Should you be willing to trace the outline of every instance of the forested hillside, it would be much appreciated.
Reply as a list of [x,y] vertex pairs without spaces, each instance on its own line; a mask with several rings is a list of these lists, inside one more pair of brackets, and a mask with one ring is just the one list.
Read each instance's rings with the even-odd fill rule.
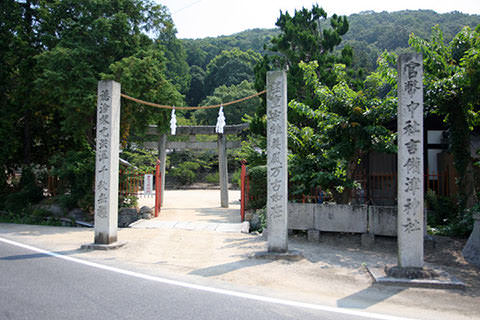
[[[398,52],[408,47],[409,34],[413,33],[423,38],[430,38],[432,27],[438,24],[444,33],[445,41],[450,41],[465,25],[473,28],[480,23],[480,15],[471,15],[455,12],[440,14],[430,10],[409,10],[389,13],[368,11],[348,16],[349,30],[342,38],[342,44],[340,48],[347,44],[354,48],[354,65],[362,67],[369,71],[373,71],[379,54],[385,50]],[[233,48],[238,48],[243,51],[251,50],[264,54],[264,46],[275,36],[279,34],[279,29],[253,29],[228,36],[222,36],[214,38],[207,38],[194,40],[190,39],[182,39],[183,43],[187,52],[187,61],[190,66],[195,65],[205,68],[213,58],[224,50],[229,50]],[[325,20],[325,27],[329,22]]]
[[378,55],[385,50],[397,52],[398,53],[408,47],[408,40],[411,33],[425,39],[429,39],[432,31],[432,26],[439,25],[443,32],[447,43],[465,26],[469,26],[473,28],[480,23],[480,15],[469,15],[458,12],[439,14],[430,10],[425,10],[409,11],[387,12],[374,13],[376,12],[366,12],[350,15],[348,19],[350,26],[349,30],[343,38],[343,43],[351,46],[354,50],[354,65],[364,67],[369,71],[373,71]]
[[412,11],[408,10],[389,13],[385,12],[376,13],[372,11],[364,12],[348,16],[350,27],[349,31],[343,38],[344,41],[363,41],[374,46],[380,50],[387,50],[392,51],[399,48],[404,48],[408,47],[408,37],[412,32],[423,38],[427,38],[430,36],[432,27],[439,24],[444,33],[445,40],[448,42],[460,31],[463,26],[469,26],[474,27],[480,23],[480,15],[471,15],[455,12],[440,14],[430,10],[420,10]]

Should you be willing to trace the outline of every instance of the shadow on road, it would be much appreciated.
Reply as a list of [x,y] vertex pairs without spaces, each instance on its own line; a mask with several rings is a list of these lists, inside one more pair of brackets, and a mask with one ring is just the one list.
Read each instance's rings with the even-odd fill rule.
[[[0,260],[10,261],[19,260],[33,259],[40,258],[50,258],[53,256],[41,253],[33,253],[35,254],[17,255],[2,257],[0,257]],[[74,250],[58,251],[52,253],[62,255],[71,255],[83,252],[83,250],[79,249]]]
[[405,288],[385,287],[381,288],[381,291],[379,288],[371,286],[371,287],[365,289],[351,295],[343,298],[337,301],[337,306],[344,308],[365,309],[376,304],[384,301],[396,295],[405,290]]
[[189,274],[193,275],[197,275],[205,277],[211,277],[220,275],[224,274],[241,269],[265,264],[273,262],[271,260],[249,259],[245,259],[243,260],[237,261],[205,268],[195,270],[189,273]]

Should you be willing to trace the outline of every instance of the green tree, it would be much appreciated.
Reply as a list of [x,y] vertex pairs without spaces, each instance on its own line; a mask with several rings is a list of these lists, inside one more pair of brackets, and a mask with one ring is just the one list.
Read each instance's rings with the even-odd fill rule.
[[49,32],[44,35],[45,41],[52,48],[37,56],[39,76],[35,83],[37,88],[48,103],[57,110],[63,119],[61,127],[62,133],[71,139],[80,146],[84,140],[94,147],[96,112],[96,88],[101,72],[107,72],[111,64],[136,53],[139,49],[151,46],[152,42],[142,31],[155,30],[159,31],[172,22],[164,20],[165,8],[147,1],[127,0],[91,2],[67,0],[56,2],[46,3],[44,11],[49,13],[45,19],[47,24],[44,29],[50,28]]
[[[224,85],[215,89],[213,95],[209,96],[202,101],[200,105],[215,105],[243,98],[252,95],[256,93],[253,83],[244,80],[240,84],[228,86]],[[240,124],[245,116],[253,116],[261,101],[259,97],[256,97],[245,101],[225,107],[224,112],[227,124]],[[195,119],[198,123],[208,125],[216,125],[218,114],[218,108],[214,109],[202,109],[195,111],[194,116]]]
[[205,94],[209,95],[218,87],[223,85],[227,86],[236,85],[245,80],[250,81],[254,81],[254,67],[262,57],[258,54],[251,50],[244,52],[235,48],[228,51],[224,51],[213,59],[207,66],[205,80]]
[[0,108],[2,111],[2,117],[0,117],[0,139],[10,142],[5,144],[0,152],[0,197],[9,191],[9,187],[7,183],[7,175],[11,174],[15,166],[15,162],[18,158],[18,154],[21,149],[21,139],[14,137],[23,136],[19,129],[18,122],[22,115],[19,111],[19,104],[17,100],[17,95],[15,90],[22,80],[18,75],[18,67],[24,52],[22,44],[27,43],[21,39],[23,32],[18,31],[22,28],[22,9],[20,5],[12,0],[9,0],[0,2],[0,66]]
[[454,158],[454,164],[459,176],[458,181],[461,208],[471,208],[476,202],[476,198],[471,151],[470,136],[473,129],[479,126],[480,94],[480,24],[475,30],[465,27],[454,37],[450,43],[445,44],[442,31],[439,26],[434,27],[430,42],[412,34],[410,38],[410,45],[424,55],[424,69],[425,103],[427,111],[442,116],[449,130],[449,145]]
[[189,66],[187,62],[187,57],[186,52],[182,43],[175,35],[176,31],[173,27],[173,24],[169,24],[159,35],[156,41],[159,50],[165,55],[166,61],[166,75],[168,80],[176,86],[177,90],[183,94],[186,94],[190,85],[191,77],[189,71]]
[[300,62],[307,62],[317,61],[318,67],[316,71],[320,79],[328,85],[333,85],[335,78],[333,74],[333,66],[335,62],[349,64],[352,56],[352,49],[347,46],[342,49],[340,56],[336,56],[333,51],[341,42],[341,37],[348,31],[349,25],[346,17],[334,15],[329,19],[330,27],[324,27],[323,23],[327,18],[327,13],[317,5],[313,5],[312,10],[304,9],[295,12],[292,17],[288,12],[281,13],[276,23],[282,33],[272,39],[268,49],[278,55],[265,55],[263,62],[256,67],[256,84],[257,90],[264,90],[266,72],[273,68],[288,68],[288,99],[300,99],[304,101],[311,98],[310,93],[304,86],[303,71],[299,66]]
[[29,165],[43,157],[38,147],[38,143],[34,143],[36,131],[45,132],[43,123],[44,107],[33,90],[31,85],[36,75],[34,71],[36,65],[35,56],[42,50],[38,34],[34,29],[40,18],[38,6],[38,1],[17,1],[7,0],[0,3],[0,88],[2,115],[0,137],[3,141],[9,141],[0,153],[0,165],[1,169],[0,177],[3,178],[4,173],[22,165]]
[[350,41],[345,41],[346,44],[352,47],[353,51],[352,68],[357,69],[362,69],[369,73],[375,71],[376,67],[376,62],[379,56],[380,56],[380,52],[376,46],[368,43],[364,41],[352,40],[348,40]]
[[367,154],[372,151],[387,152],[395,152],[395,134],[386,128],[386,124],[394,119],[395,115],[396,98],[392,91],[382,98],[377,89],[386,85],[389,79],[382,76],[381,70],[369,76],[365,82],[366,91],[356,91],[349,87],[344,65],[338,64],[334,66],[335,85],[331,88],[320,82],[317,73],[318,65],[315,61],[308,63],[299,63],[305,77],[306,87],[312,91],[319,102],[319,105],[309,106],[294,100],[289,103],[289,107],[298,117],[295,122],[289,124],[289,147],[291,151],[289,166],[294,187],[294,193],[308,193],[312,187],[321,186],[325,190],[329,189],[334,195],[338,203],[347,203],[350,199],[352,189],[355,185],[355,173],[358,166]]
[[[66,191],[79,206],[81,198],[92,193],[91,184],[85,176],[88,172],[93,176],[95,142],[96,98],[97,83],[103,73],[107,73],[111,64],[133,55],[139,69],[144,57],[136,56],[137,52],[147,51],[152,48],[153,41],[148,35],[155,34],[158,38],[165,30],[171,30],[173,23],[165,7],[148,0],[48,1],[37,0],[17,1],[6,0],[0,3],[0,34],[1,61],[0,81],[2,112],[0,138],[10,143],[0,153],[1,176],[25,164],[38,164],[43,167],[53,165],[68,185]],[[139,74],[137,83],[124,85],[137,89],[142,80]],[[143,79],[148,90],[150,75],[147,71]],[[85,179],[85,184],[78,184],[72,175]],[[182,101],[175,89],[175,101]],[[2,190],[7,180],[2,177]],[[166,85],[164,93],[173,87]],[[164,65],[165,61],[162,54],[160,62]]]
[[[162,53],[157,50],[150,50],[146,51],[139,51],[135,55],[125,58],[112,64],[109,68],[110,74],[103,74],[103,79],[113,79],[122,84],[122,91],[128,95],[147,101],[157,101],[163,104],[174,105],[180,105],[182,102],[182,97],[173,84],[166,80],[166,60]],[[143,136],[148,124],[155,124],[164,131],[168,129],[169,112],[165,109],[159,109],[143,105],[127,100],[123,100],[121,114],[121,135],[122,145],[126,146],[129,136],[133,133],[138,138]]]
[[201,67],[197,65],[190,66],[190,73],[191,79],[190,86],[189,90],[186,95],[186,103],[190,106],[197,106],[204,97],[204,93],[205,71]]
[[187,57],[187,62],[190,67],[196,65],[203,69],[205,68],[209,61],[207,61],[207,52],[203,49],[204,41],[200,40],[182,40],[184,46],[186,51]]

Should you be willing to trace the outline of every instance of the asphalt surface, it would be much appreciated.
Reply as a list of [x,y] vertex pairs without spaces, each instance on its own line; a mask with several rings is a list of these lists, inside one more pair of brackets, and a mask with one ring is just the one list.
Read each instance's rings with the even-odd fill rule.
[[129,274],[123,274],[110,270],[104,270],[97,267],[66,260],[0,242],[0,319],[50,320],[61,319],[253,319],[370,319],[366,317],[296,307],[261,301],[163,283]]

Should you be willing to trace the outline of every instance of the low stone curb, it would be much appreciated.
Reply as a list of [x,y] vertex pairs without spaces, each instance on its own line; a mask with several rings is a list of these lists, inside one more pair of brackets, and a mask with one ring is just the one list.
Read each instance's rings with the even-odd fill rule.
[[441,276],[437,279],[414,279],[398,278],[388,277],[385,272],[383,268],[375,268],[366,266],[366,270],[373,280],[374,284],[378,284],[392,286],[410,287],[419,288],[442,289],[450,289],[465,290],[466,288],[464,283],[451,276],[447,273],[442,271]]

